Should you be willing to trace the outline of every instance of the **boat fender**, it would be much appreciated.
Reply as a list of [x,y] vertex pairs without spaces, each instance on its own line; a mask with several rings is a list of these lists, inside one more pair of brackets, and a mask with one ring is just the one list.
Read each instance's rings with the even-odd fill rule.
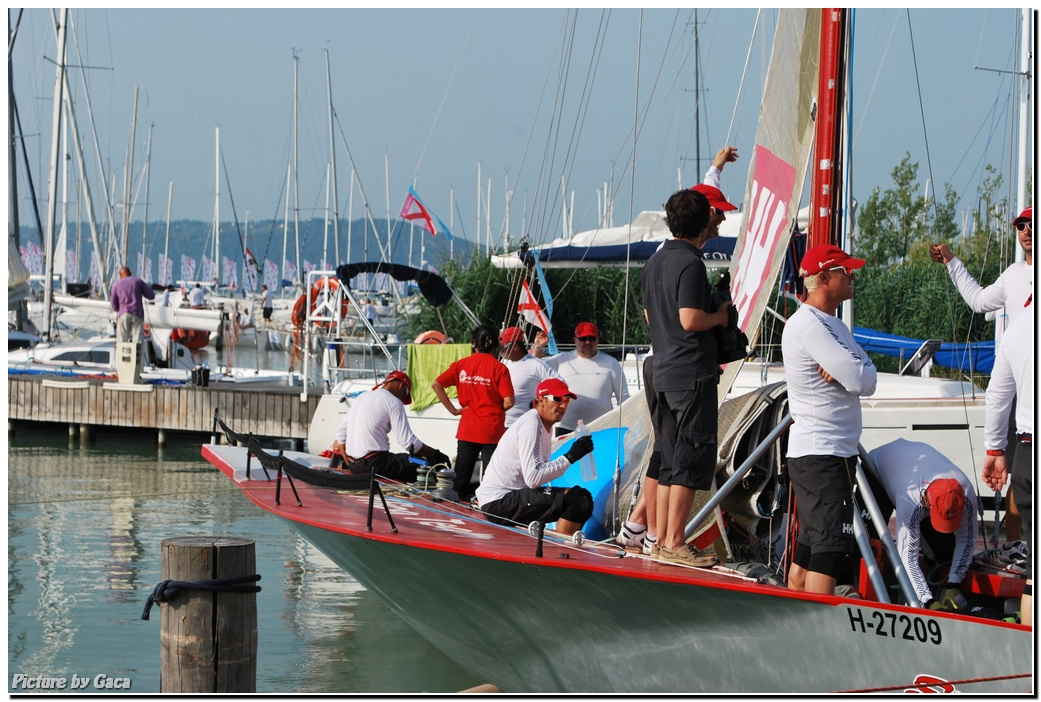
[[442,332],[435,330],[429,330],[422,333],[416,337],[413,343],[416,344],[442,344],[446,343],[447,338]]

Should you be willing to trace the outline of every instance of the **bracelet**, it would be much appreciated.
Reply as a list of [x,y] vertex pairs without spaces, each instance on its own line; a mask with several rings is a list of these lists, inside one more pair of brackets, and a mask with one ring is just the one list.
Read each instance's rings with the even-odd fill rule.
[[1002,456],[1006,455],[1006,451],[1003,449],[988,449],[985,454],[990,457],[995,457]]

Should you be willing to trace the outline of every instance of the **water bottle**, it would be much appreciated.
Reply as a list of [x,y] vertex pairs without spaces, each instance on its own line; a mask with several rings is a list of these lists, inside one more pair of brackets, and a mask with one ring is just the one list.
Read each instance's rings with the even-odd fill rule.
[[[590,453],[580,458],[580,464],[583,481],[588,482],[596,480],[597,475],[594,455]],[[575,432],[576,441],[585,436],[589,436],[590,432],[583,420],[579,420]]]

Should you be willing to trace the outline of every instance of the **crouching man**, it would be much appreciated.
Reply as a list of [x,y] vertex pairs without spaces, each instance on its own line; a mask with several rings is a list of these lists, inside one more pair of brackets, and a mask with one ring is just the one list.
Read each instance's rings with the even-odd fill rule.
[[580,487],[563,488],[543,486],[548,482],[564,474],[571,465],[594,450],[592,438],[588,436],[577,439],[565,455],[553,461],[549,460],[553,426],[563,418],[569,403],[576,396],[562,379],[551,378],[538,383],[532,408],[512,424],[500,440],[476,493],[480,508],[491,522],[502,525],[525,525],[536,520],[546,523],[556,521],[558,533],[573,535],[593,514],[593,499],[589,491]]

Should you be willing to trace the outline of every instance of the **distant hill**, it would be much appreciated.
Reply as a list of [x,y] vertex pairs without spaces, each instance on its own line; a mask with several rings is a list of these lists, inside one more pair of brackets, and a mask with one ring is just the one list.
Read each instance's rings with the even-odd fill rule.
[[[326,246],[328,253],[327,261],[334,267],[345,262],[379,261],[384,259],[380,248],[387,249],[387,220],[368,222],[362,219],[340,221],[340,260],[336,260],[332,222],[327,228],[323,219],[315,218],[299,223],[300,263],[302,269],[305,260],[320,266]],[[392,235],[388,259],[394,263],[409,264],[410,244],[412,248],[411,265],[418,267],[424,262],[438,270],[449,260],[468,261],[473,254],[476,244],[457,235],[452,243],[445,235],[432,236],[425,230],[407,221],[391,219]],[[244,223],[222,222],[220,232],[220,256],[236,262],[240,285],[242,280],[243,247],[247,246],[263,267],[265,258],[281,266],[286,227],[280,220],[250,221],[247,233]],[[212,223],[193,220],[179,220],[170,222],[169,256],[173,261],[174,279],[180,278],[181,255],[191,256],[196,262],[196,271],[201,272],[201,259],[204,254],[213,257]],[[79,280],[69,282],[85,282],[89,276],[91,244],[88,224],[84,222],[78,227],[70,225],[73,236],[68,245],[68,250],[76,250],[75,235],[79,232]],[[150,222],[144,248],[152,264],[153,280],[157,278],[159,257],[166,245],[166,222]],[[130,225],[128,265],[138,274],[138,253],[142,250],[143,224],[139,220]],[[286,258],[295,263],[296,231],[291,222],[287,231]],[[38,229],[24,227],[20,230],[22,247],[30,240],[42,247]]]

